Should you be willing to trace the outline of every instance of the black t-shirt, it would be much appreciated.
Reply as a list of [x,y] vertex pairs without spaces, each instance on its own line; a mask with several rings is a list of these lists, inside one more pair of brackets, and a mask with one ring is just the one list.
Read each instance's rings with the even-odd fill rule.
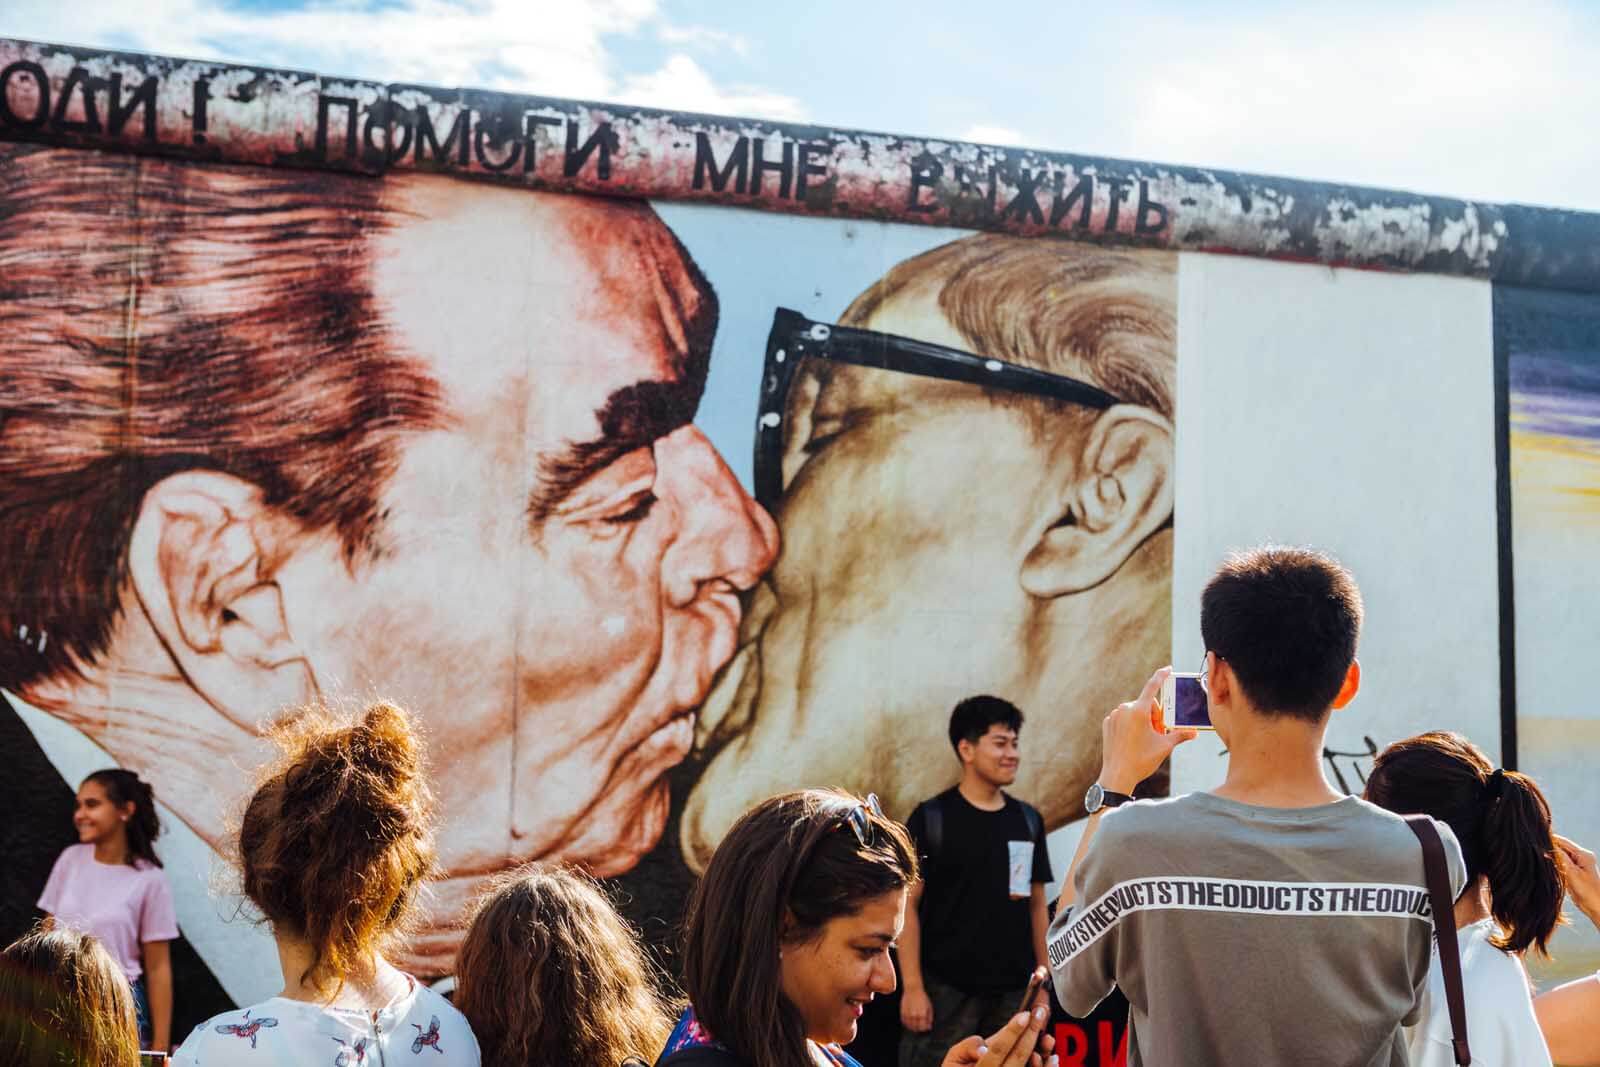
[[[918,806],[906,823],[923,863],[924,887],[919,911],[921,964],[925,976],[967,992],[1022,990],[1036,964],[1032,938],[1030,899],[1032,884],[1052,881],[1049,858],[1037,812],[1032,818],[1041,829],[1036,841],[1022,802],[1004,793],[1005,807],[993,812],[977,809],[954,788]],[[930,804],[941,806],[942,829],[936,854],[930,855],[926,811]]]

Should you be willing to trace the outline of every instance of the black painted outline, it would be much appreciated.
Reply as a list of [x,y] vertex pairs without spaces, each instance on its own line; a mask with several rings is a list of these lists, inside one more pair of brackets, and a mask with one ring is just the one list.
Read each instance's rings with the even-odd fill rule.
[[1491,329],[1493,337],[1493,367],[1497,551],[1499,606],[1498,614],[1501,766],[1514,771],[1518,766],[1518,753],[1512,488],[1510,470],[1510,390],[1509,379],[1510,341],[1501,321],[1502,287],[1491,286]]

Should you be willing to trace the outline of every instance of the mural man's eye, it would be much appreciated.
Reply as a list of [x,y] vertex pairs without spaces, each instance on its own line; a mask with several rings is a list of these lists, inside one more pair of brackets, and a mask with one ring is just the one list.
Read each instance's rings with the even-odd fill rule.
[[636,500],[626,510],[607,517],[604,521],[616,525],[629,525],[638,523],[647,518],[658,501],[658,497],[652,492],[646,492]]
[[844,433],[844,426],[837,424],[832,424],[825,431],[814,432],[804,445],[804,451],[809,457],[817,454]]

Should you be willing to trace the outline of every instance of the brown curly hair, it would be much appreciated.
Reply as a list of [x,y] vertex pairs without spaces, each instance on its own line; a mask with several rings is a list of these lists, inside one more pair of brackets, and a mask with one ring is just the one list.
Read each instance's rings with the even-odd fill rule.
[[455,1001],[477,1035],[484,1063],[522,1067],[551,1064],[619,1064],[631,1056],[652,1063],[671,1033],[671,1010],[656,989],[658,977],[628,924],[620,917],[594,879],[573,870],[536,864],[503,875],[479,902],[458,956]]
[[313,964],[300,980],[334,996],[347,976],[358,972],[403,925],[419,887],[433,870],[432,798],[423,778],[421,742],[406,711],[391,702],[371,703],[353,726],[322,705],[300,710],[272,731],[282,753],[246,806],[239,835],[239,859],[245,895],[274,927],[307,940],[314,951]]
[[120,968],[97,938],[60,926],[48,928],[41,924],[0,952],[0,1061],[11,1067],[137,1067],[139,1044],[132,993]]

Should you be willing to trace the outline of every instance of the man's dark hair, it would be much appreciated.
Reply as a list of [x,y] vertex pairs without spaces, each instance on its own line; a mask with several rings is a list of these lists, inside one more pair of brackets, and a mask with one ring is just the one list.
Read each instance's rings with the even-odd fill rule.
[[1023,713],[1014,705],[1003,698],[987,695],[980,695],[963,699],[953,709],[949,725],[949,740],[959,757],[959,743],[964,740],[975,743],[988,732],[991,727],[998,724],[1019,734],[1024,721]]
[[1206,648],[1228,663],[1252,704],[1262,712],[1319,721],[1336,699],[1356,652],[1363,611],[1360,594],[1352,574],[1331,557],[1313,549],[1267,546],[1228,556],[1202,592],[1201,629]]

